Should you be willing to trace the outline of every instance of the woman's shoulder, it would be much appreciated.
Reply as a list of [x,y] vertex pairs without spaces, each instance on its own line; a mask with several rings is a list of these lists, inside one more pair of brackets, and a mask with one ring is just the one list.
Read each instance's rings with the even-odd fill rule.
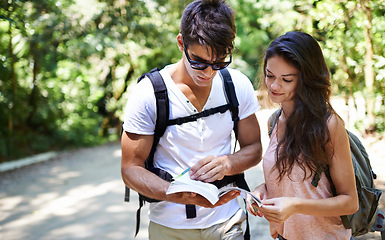
[[328,129],[329,127],[329,131],[338,130],[340,128],[345,128],[345,124],[343,120],[342,120],[340,116],[334,113],[332,113],[329,117],[327,123]]
[[327,124],[331,139],[334,139],[334,141],[338,141],[345,138],[342,136],[347,134],[345,128],[345,124],[343,120],[340,116],[336,114],[332,114],[329,118],[327,122]]

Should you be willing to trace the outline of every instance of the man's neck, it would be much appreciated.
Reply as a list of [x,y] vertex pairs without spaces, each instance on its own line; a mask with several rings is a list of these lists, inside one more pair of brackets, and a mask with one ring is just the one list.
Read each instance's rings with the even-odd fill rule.
[[211,85],[206,87],[199,86],[195,84],[195,83],[189,74],[183,63],[183,61],[179,61],[179,62],[169,68],[169,73],[172,79],[180,90],[199,112],[201,111],[206,103],[211,91]]

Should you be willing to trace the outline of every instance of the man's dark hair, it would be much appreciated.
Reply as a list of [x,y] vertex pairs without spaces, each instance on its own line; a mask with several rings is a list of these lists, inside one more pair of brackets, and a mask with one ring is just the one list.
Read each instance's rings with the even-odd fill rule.
[[188,5],[185,9],[182,16],[180,27],[180,31],[187,46],[190,44],[198,44],[203,46],[210,47],[214,56],[223,56],[231,53],[234,47],[233,43],[236,35],[236,28],[234,20],[234,12],[228,4],[223,0],[196,0]]

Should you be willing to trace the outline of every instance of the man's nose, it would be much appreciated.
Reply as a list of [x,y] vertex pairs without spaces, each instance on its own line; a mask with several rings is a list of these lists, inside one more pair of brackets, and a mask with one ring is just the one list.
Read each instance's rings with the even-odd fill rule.
[[209,77],[210,77],[217,72],[216,71],[216,70],[213,69],[212,66],[208,66],[207,68],[203,70],[205,75]]

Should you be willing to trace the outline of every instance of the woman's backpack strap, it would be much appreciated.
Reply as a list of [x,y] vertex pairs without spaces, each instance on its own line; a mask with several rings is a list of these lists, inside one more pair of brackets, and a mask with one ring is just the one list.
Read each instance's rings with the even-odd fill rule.
[[269,127],[268,133],[269,137],[270,137],[277,122],[279,118],[279,117],[281,114],[282,109],[281,108],[277,110],[269,117],[268,122],[268,129]]

